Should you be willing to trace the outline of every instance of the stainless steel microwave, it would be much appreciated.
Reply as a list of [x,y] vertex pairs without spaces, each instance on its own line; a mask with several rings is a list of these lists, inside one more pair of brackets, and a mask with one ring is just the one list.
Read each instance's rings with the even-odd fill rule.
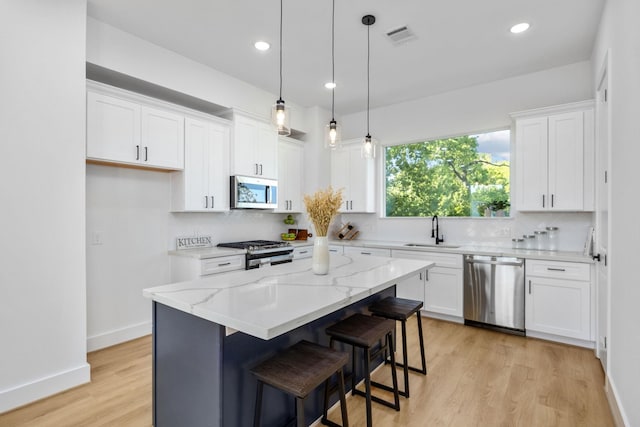
[[237,175],[230,178],[230,204],[232,209],[273,209],[277,208],[278,200],[278,184],[276,180]]

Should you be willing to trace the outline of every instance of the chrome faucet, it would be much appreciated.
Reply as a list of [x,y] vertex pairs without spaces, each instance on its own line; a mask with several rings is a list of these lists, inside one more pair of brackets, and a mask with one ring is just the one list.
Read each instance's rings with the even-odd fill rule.
[[[432,224],[431,237],[435,239],[435,243],[436,245],[440,243],[444,242],[444,236],[443,234],[440,238],[439,235],[440,235],[439,230],[439,226],[437,214],[432,217]],[[434,226],[434,222],[435,224],[435,229]]]

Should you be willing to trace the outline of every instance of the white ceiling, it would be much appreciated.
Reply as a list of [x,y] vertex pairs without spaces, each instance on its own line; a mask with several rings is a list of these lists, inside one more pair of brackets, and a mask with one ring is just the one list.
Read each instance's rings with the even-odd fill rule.
[[[373,14],[377,20],[371,28],[371,107],[386,105],[590,59],[604,0],[336,0],[336,116],[366,109],[366,28],[361,22],[362,15]],[[266,90],[278,94],[278,48],[279,0],[88,0],[90,16]],[[322,86],[331,79],[331,0],[284,0],[283,59],[283,99],[305,106],[321,106],[330,110],[331,92]],[[417,37],[403,44],[393,45],[385,36],[385,32],[406,24]],[[529,21],[531,30],[515,36],[508,31],[512,24]],[[252,45],[258,38],[271,42],[272,48],[266,52],[258,52]]]

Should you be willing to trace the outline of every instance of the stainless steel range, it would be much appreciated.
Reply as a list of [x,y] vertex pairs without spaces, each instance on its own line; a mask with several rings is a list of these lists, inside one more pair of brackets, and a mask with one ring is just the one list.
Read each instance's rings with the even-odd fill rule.
[[246,250],[246,256],[245,269],[253,269],[268,264],[273,265],[292,262],[294,247],[287,242],[264,240],[254,240],[250,241],[220,243],[216,246]]

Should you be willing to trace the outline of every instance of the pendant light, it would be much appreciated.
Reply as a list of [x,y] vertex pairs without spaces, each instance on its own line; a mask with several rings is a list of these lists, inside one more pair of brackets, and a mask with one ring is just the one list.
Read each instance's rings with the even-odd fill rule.
[[365,15],[362,19],[362,23],[367,26],[367,108],[366,113],[367,129],[367,133],[363,141],[361,149],[361,156],[366,159],[375,158],[376,152],[376,141],[372,139],[369,131],[370,101],[370,26],[375,23],[375,17],[372,15]]
[[335,79],[335,0],[332,0],[332,45],[331,50],[332,72],[332,77],[331,84],[332,82],[331,93],[332,97],[331,104],[331,111],[332,117],[329,123],[326,127],[325,144],[327,148],[334,149],[338,148],[341,143],[341,129],[335,119],[335,86],[336,88]]
[[288,110],[285,109],[285,103],[282,97],[282,36],[283,30],[283,0],[280,0],[280,31],[279,35],[280,39],[279,52],[279,97],[272,109],[272,120],[278,131],[278,135],[285,136],[290,135],[291,131],[289,124],[289,117]]

